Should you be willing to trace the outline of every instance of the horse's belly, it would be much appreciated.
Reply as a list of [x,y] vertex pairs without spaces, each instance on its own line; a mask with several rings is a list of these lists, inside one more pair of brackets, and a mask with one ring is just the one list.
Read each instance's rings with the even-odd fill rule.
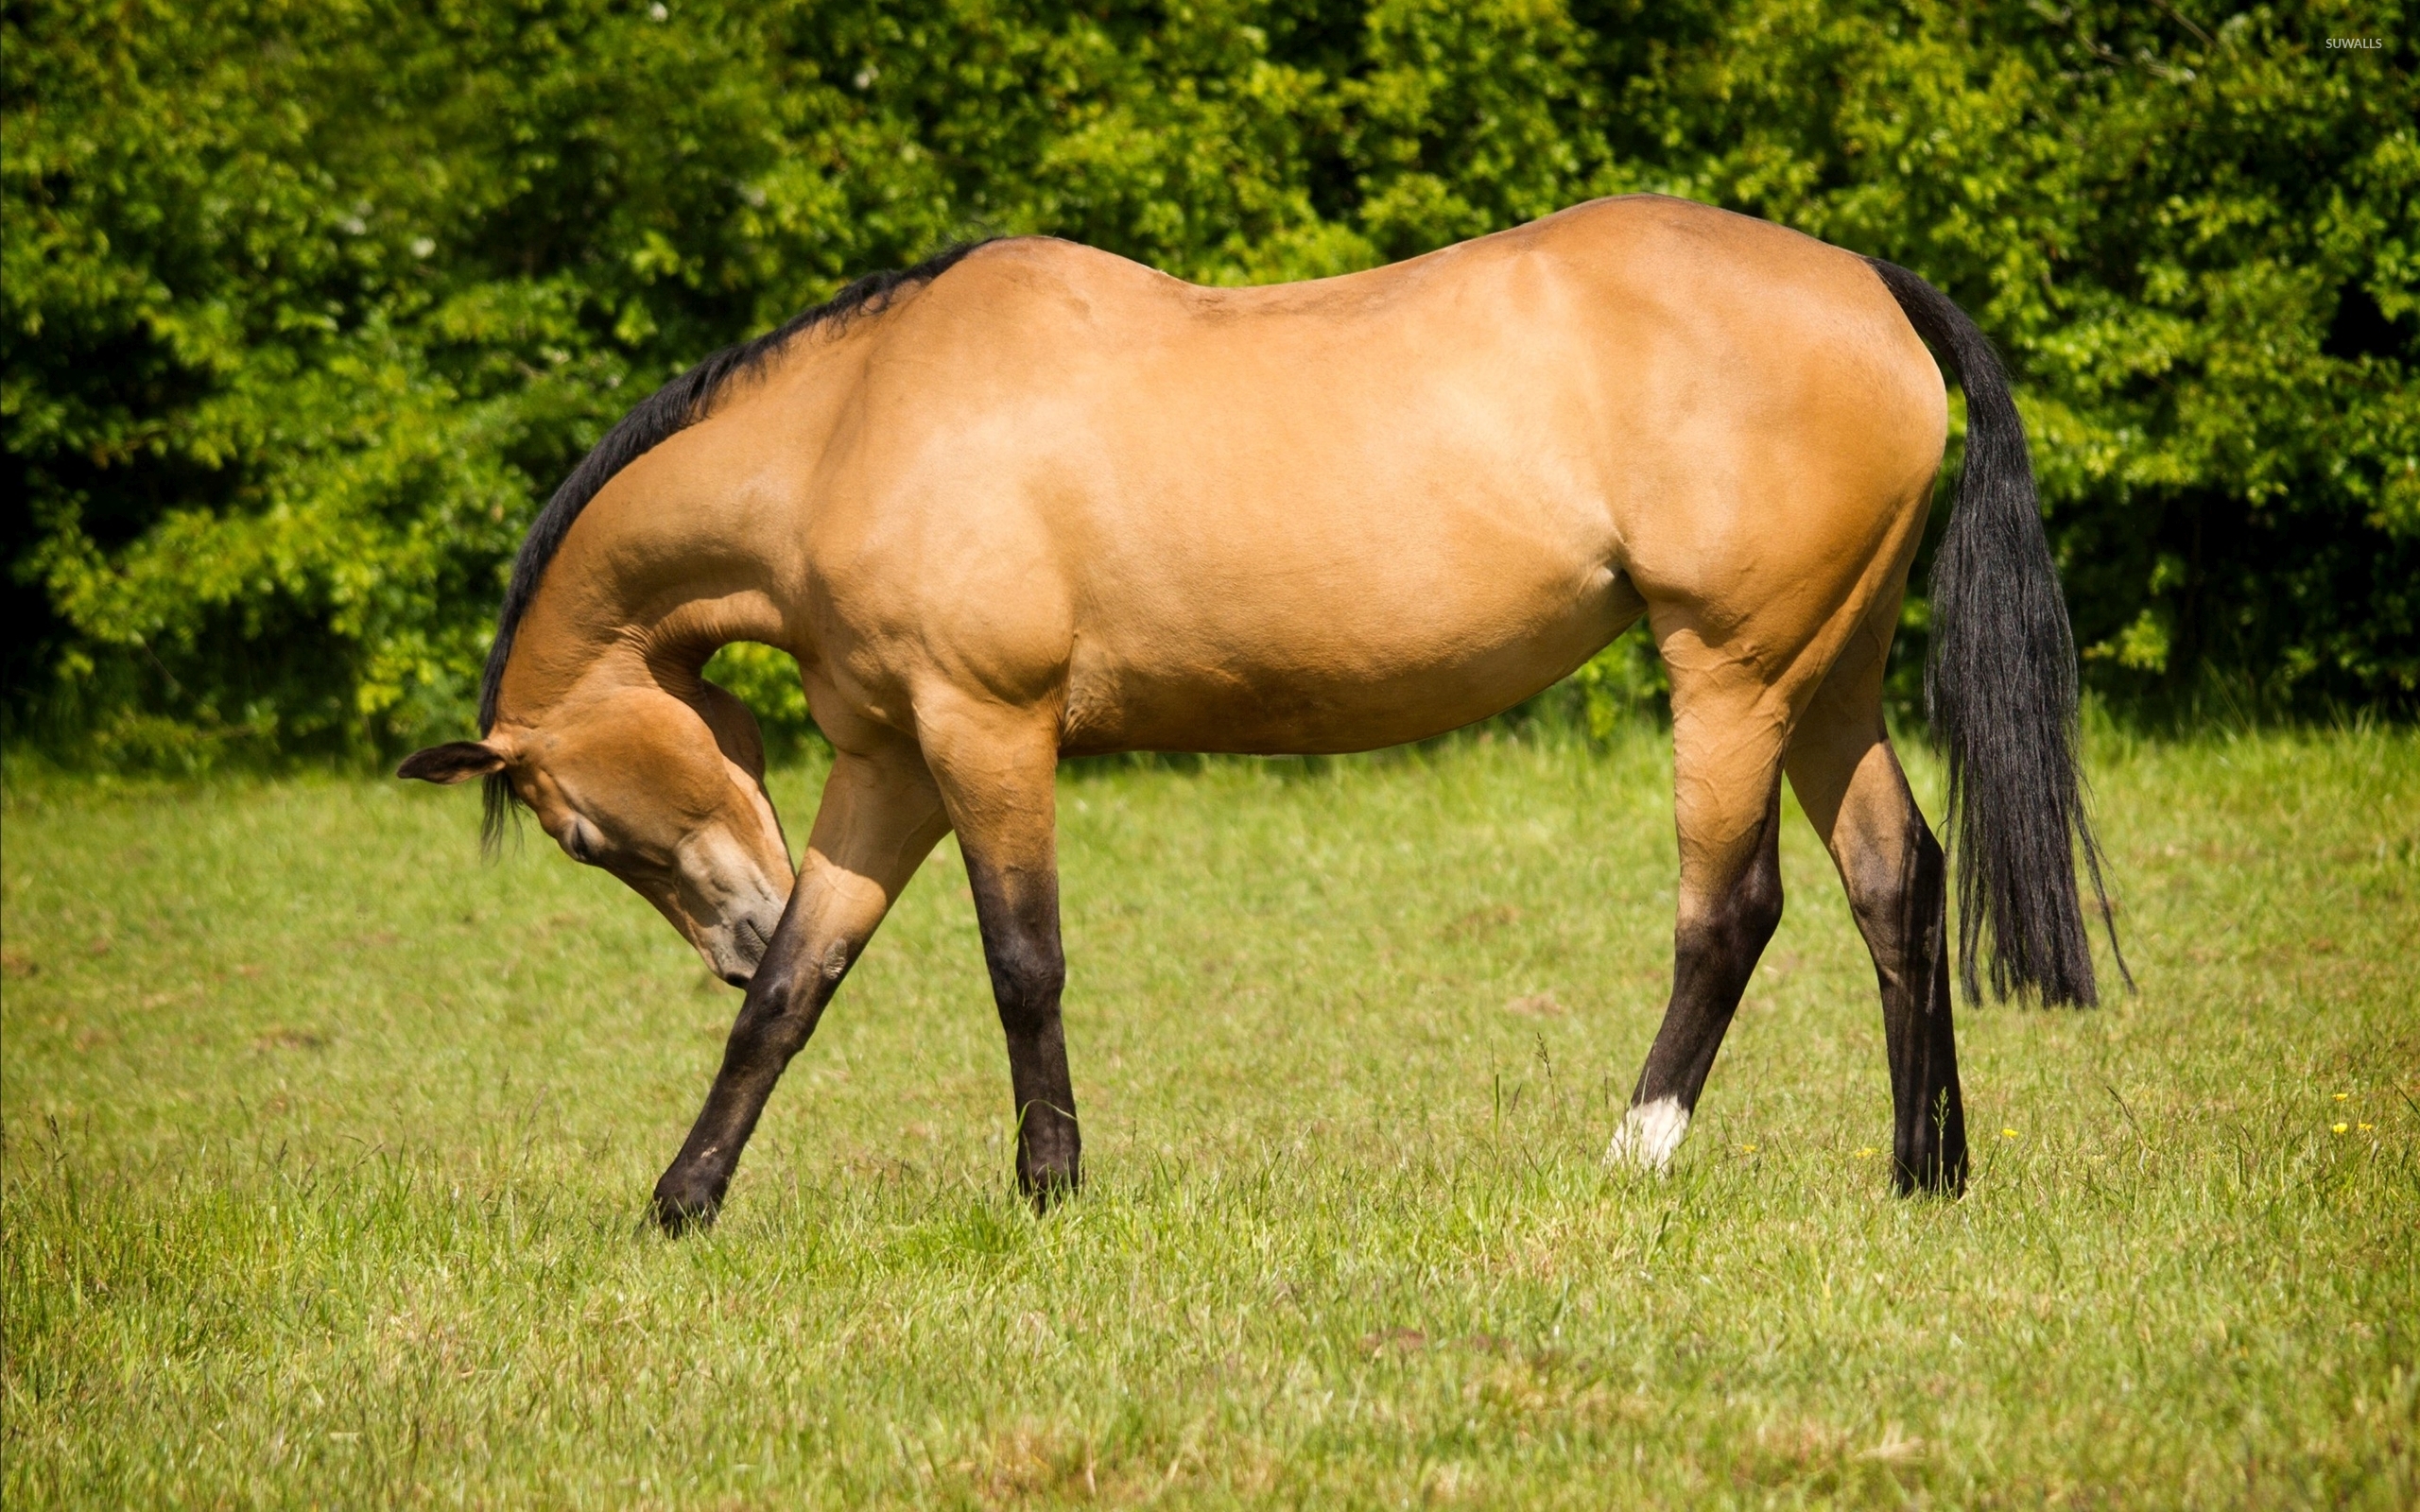
[[1643,606],[1626,579],[1605,565],[1568,574],[1543,592],[1464,595],[1425,604],[1376,585],[1277,607],[1241,620],[1219,614],[1128,626],[1121,634],[1081,637],[1069,669],[1063,744],[1070,755],[1136,749],[1307,754],[1368,749],[1426,738],[1495,714],[1568,674],[1636,618]]

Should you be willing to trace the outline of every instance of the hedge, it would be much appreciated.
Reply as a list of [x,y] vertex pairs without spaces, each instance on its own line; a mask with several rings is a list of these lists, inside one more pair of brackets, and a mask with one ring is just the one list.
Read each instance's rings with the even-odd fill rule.
[[[2420,112],[2411,17],[2394,4],[2222,10],[2207,4],[1557,3],[1553,0],[1131,4],[450,0],[20,1],[0,21],[6,77],[0,404],[9,469],[8,729],[97,763],[195,763],[232,748],[376,751],[463,729],[506,564],[526,521],[583,448],[641,395],[711,349],[770,326],[849,280],[974,233],[1051,232],[1214,284],[1316,277],[1375,266],[1609,193],[1657,189],[1758,215],[1920,270],[1968,307],[2012,358],[2090,680],[2114,698],[2144,698],[2220,677],[2282,706],[2412,709],[2420,683]],[[739,670],[773,697],[762,658]],[[1902,654],[1922,647],[1919,596]]]

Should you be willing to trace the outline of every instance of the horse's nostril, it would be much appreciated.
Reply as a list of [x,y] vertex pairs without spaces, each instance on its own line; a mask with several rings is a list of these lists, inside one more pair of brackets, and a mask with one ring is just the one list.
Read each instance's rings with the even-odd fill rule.
[[727,984],[738,988],[746,988],[750,984],[750,978],[736,971],[728,971],[722,975]]
[[761,959],[769,943],[769,938],[752,919],[743,919],[737,921],[734,931],[735,940],[752,961]]

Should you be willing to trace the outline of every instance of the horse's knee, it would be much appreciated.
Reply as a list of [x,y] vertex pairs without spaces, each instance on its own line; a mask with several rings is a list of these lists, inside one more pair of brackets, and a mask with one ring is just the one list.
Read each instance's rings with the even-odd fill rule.
[[803,1045],[811,1033],[834,984],[821,979],[819,973],[796,961],[786,958],[765,962],[751,984],[728,1041],[732,1052],[748,1059],[769,1056],[783,1065]]
[[1002,1026],[1012,1035],[1029,1035],[1041,1032],[1056,1018],[1065,979],[1064,957],[1053,940],[1028,937],[1011,940],[991,953],[989,964]]

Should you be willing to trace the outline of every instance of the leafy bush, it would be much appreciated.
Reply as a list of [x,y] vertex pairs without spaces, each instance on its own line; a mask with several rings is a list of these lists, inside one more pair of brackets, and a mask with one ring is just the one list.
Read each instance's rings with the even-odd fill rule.
[[[2411,24],[2397,6],[2188,14],[2185,7],[1733,3],[1564,5],[1548,0],[936,5],[458,0],[443,4],[29,0],[6,11],[0,412],[13,478],[5,548],[15,581],[5,686],[11,730],[106,762],[202,764],[226,747],[377,749],[464,726],[505,564],[537,502],[612,419],[685,364],[829,294],[848,278],[981,231],[1065,234],[1211,283],[1309,277],[1375,265],[1606,193],[1660,189],[1764,215],[1920,269],[1970,307],[2013,356],[2091,677],[2123,694],[2176,687],[2217,670],[2278,699],[2411,706],[2420,692],[2420,140]],[[769,697],[774,663],[744,652],[720,663]]]

